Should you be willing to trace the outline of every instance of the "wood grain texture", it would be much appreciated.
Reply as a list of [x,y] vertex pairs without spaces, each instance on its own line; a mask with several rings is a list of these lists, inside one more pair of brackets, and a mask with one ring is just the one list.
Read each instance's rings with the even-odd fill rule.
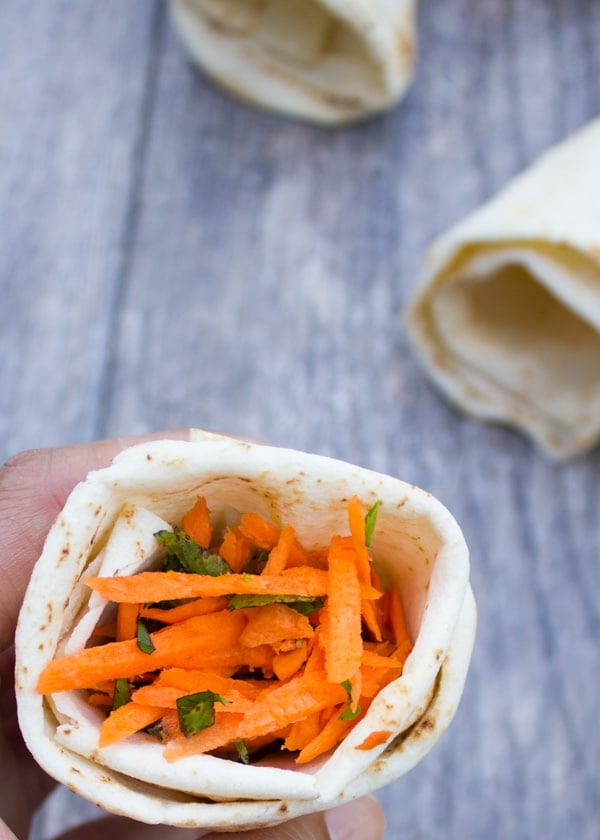
[[467,420],[447,407],[427,385],[409,353],[402,329],[403,309],[418,276],[424,250],[434,236],[489,197],[547,146],[566,136],[600,112],[600,4],[591,0],[421,0],[419,16],[420,53],[414,86],[405,101],[389,115],[349,129],[326,131],[279,119],[232,101],[188,65],[159,2],[5,2],[0,5],[0,344],[0,448],[3,458],[22,448],[191,424],[226,430],[352,461],[402,477],[429,489],[453,510],[470,543],[480,623],[473,665],[457,718],[434,752],[419,767],[382,793],[390,838],[596,838],[600,832],[600,807],[597,780],[600,757],[595,680],[599,670],[600,451],[562,468],[550,466],[516,433]]

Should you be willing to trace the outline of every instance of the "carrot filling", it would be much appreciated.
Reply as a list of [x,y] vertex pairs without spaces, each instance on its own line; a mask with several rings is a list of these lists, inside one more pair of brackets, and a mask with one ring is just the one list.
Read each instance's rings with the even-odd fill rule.
[[[333,535],[326,550],[305,550],[291,526],[278,527],[256,513],[244,513],[239,524],[216,536],[206,501],[200,496],[173,531],[158,531],[154,536],[165,555],[158,569],[127,576],[86,578],[84,583],[116,606],[116,623],[103,625],[92,634],[91,646],[51,661],[40,675],[37,691],[44,694],[77,689],[87,691],[88,703],[107,712],[98,736],[101,748],[142,731],[163,741],[168,761],[205,752],[249,762],[252,754],[269,746],[296,753],[296,762],[303,765],[336,747],[364,716],[377,692],[400,675],[412,647],[398,589],[384,591],[369,551],[380,502],[365,514],[358,496],[348,500],[348,535]],[[379,730],[366,738],[356,749],[370,749],[385,742],[393,733]]]

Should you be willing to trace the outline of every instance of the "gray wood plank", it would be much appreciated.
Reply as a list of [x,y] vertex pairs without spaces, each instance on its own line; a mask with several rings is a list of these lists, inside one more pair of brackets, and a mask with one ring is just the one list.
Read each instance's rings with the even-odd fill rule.
[[4,302],[0,310],[1,359],[0,372],[0,454],[3,458],[21,448],[88,439],[93,432],[110,335],[111,309],[116,294],[123,255],[130,191],[140,139],[141,121],[157,25],[162,19],[162,5],[142,2],[122,3],[11,2],[0,3],[0,225],[2,248],[0,279]]
[[[600,828],[600,804],[596,780],[600,748],[593,677],[599,669],[600,450],[563,468],[550,466],[516,433],[478,424],[449,409],[426,383],[410,354],[401,327],[404,306],[415,284],[424,250],[433,237],[486,199],[541,151],[600,112],[600,4],[591,0],[453,0],[444,4],[422,0],[419,13],[420,57],[414,86],[399,109],[364,125],[331,132],[285,121],[234,102],[189,66],[169,27],[161,26],[157,4],[127,4],[115,7],[81,4],[66,33],[59,35],[60,5],[31,5],[37,54],[48,57],[47,37],[62,37],[55,67],[22,54],[15,2],[0,7],[0,55],[7,56],[10,83],[0,84],[14,131],[0,130],[0,228],[5,247],[0,262],[13,312],[0,311],[3,342],[13,350],[0,361],[0,440],[9,447],[198,424],[344,458],[421,484],[447,504],[463,527],[471,548],[480,622],[472,669],[457,720],[422,765],[379,795],[386,808],[389,838],[597,838]],[[90,41],[82,54],[77,38],[84,31]],[[86,131],[67,133],[81,118]],[[78,291],[82,277],[88,278],[90,292]]]

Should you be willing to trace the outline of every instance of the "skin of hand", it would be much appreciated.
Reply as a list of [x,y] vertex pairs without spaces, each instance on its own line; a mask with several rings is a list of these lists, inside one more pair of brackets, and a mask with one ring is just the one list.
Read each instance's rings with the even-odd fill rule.
[[[19,610],[33,565],[41,553],[46,534],[74,486],[91,470],[107,466],[115,455],[128,446],[149,439],[188,439],[188,431],[174,431],[22,453],[9,460],[0,470],[0,764],[3,782],[0,786],[0,840],[26,840],[33,813],[56,784],[36,764],[22,742],[17,722],[14,692],[14,633]],[[273,828],[244,832],[244,840],[380,840],[384,837],[385,821],[381,807],[374,797],[365,797],[326,812],[302,817]],[[146,825],[120,817],[105,816],[65,833],[60,840],[104,840],[109,835],[129,840],[193,840],[202,836],[207,840],[224,840],[228,837],[238,837],[240,832],[212,834],[198,830]]]

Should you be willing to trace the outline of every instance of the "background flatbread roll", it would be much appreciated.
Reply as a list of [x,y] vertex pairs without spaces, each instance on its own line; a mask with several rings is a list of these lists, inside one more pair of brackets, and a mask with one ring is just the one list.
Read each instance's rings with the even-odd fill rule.
[[[387,784],[413,767],[431,749],[453,717],[463,689],[475,634],[475,606],[469,583],[469,554],[459,527],[445,508],[427,493],[395,479],[323,457],[197,433],[195,442],[161,441],[133,447],[118,455],[111,467],[93,473],[73,491],[51,531],[23,602],[16,639],[16,684],[20,725],[27,745],[40,765],[52,776],[105,809],[146,822],[227,829],[263,826],[332,806]],[[103,716],[87,704],[78,691],[64,691],[44,697],[35,690],[40,672],[66,646],[81,648],[91,632],[89,611],[95,620],[102,605],[80,581],[91,574],[110,576],[123,573],[122,547],[129,538],[139,548],[137,562],[142,570],[152,561],[152,546],[142,538],[139,529],[177,522],[201,492],[211,509],[253,510],[294,526],[305,546],[327,544],[332,534],[345,528],[346,499],[354,492],[369,502],[378,498],[381,504],[371,550],[375,560],[401,592],[408,628],[414,644],[401,676],[380,691],[362,720],[332,752],[301,767],[279,752],[250,766],[209,755],[196,755],[168,763],[161,744],[143,733],[99,749],[97,735]],[[359,747],[371,733],[388,732],[385,742],[366,750]]]
[[291,116],[326,124],[344,123],[391,107],[404,93],[411,81],[415,48],[415,0],[246,0],[170,0],[173,22],[192,58],[214,78],[235,94],[257,105]]
[[582,453],[600,438],[600,118],[542,156],[531,168],[516,178],[493,200],[438,239],[427,257],[423,280],[410,305],[407,322],[410,339],[425,370],[445,396],[467,412],[482,419],[503,421],[525,431],[549,456],[560,460]]

